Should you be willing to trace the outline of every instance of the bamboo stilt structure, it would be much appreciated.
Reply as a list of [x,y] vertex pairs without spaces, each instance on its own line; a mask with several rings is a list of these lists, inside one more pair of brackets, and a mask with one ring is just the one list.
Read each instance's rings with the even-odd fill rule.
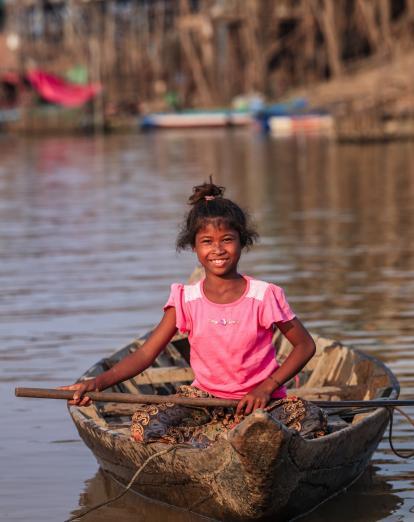
[[[39,68],[63,75],[76,64],[85,65],[91,78],[101,80],[105,94],[104,102],[114,108],[146,106],[149,110],[168,109],[166,93],[176,93],[180,99],[179,106],[212,107],[230,103],[235,96],[258,91],[270,99],[283,96],[300,86],[309,90],[314,84],[346,78],[375,64],[382,65],[392,58],[414,53],[414,0],[407,0],[397,5],[390,0],[269,0],[230,0],[224,1],[210,0],[169,2],[164,0],[121,2],[117,0],[55,0],[47,4],[39,0],[17,0],[6,4],[6,31],[10,29],[18,33],[21,43],[19,51],[23,69],[33,62]],[[403,71],[402,89],[393,98],[409,96],[413,89],[412,80],[406,82],[410,71]],[[382,112],[385,103],[379,93],[373,92],[371,106]],[[100,63],[98,68],[95,60],[87,61],[92,49]],[[358,103],[359,86],[355,83],[353,102]]]

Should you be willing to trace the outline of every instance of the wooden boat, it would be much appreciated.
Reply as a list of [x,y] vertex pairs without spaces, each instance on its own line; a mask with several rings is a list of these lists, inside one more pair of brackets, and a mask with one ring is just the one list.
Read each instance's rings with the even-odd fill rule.
[[271,135],[278,138],[282,138],[300,135],[311,135],[333,137],[335,130],[333,117],[331,115],[323,114],[305,114],[303,115],[281,116],[274,116],[270,117],[268,123]]
[[144,116],[140,121],[140,126],[142,130],[159,129],[211,128],[218,127],[237,127],[249,125],[253,122],[252,114],[248,111],[228,110],[207,110],[203,111],[197,110],[186,110],[181,112],[171,113],[155,113]]
[[[359,413],[348,411],[346,416],[333,407],[327,410],[329,414],[329,435],[313,440],[305,440],[296,432],[271,419],[265,411],[259,410],[249,416],[234,429],[205,449],[181,446],[168,453],[156,457],[143,469],[132,488],[147,496],[215,519],[230,521],[253,520],[289,520],[312,509],[348,486],[362,474],[382,437],[390,418],[385,407]],[[379,360],[336,342],[316,336],[317,353],[301,373],[299,388],[290,388],[289,393],[309,399],[336,400],[385,398],[396,399],[399,394],[399,384],[392,372]],[[140,466],[152,455],[169,446],[161,443],[143,444],[133,442],[129,435],[131,404],[95,403],[85,408],[68,406],[81,437],[93,452],[103,470],[123,484],[127,484]],[[192,379],[192,371],[188,364],[189,348],[187,338],[176,336],[150,368],[135,378],[121,384],[110,391],[167,394],[173,393],[177,385],[185,383]],[[140,348],[143,339],[133,342],[107,359],[103,359],[85,373],[84,377],[91,377],[101,372],[132,351]],[[289,343],[281,336],[275,336],[278,359],[283,360],[290,351]]]

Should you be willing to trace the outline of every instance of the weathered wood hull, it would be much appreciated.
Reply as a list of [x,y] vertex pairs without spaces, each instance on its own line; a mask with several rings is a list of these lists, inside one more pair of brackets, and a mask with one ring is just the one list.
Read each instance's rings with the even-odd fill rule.
[[[216,519],[230,521],[253,520],[288,520],[311,509],[349,485],[362,473],[381,439],[389,421],[385,407],[354,418],[353,422],[323,437],[313,440],[307,440],[272,419],[266,412],[258,411],[248,417],[225,437],[220,439],[208,448],[202,450],[189,447],[179,447],[154,459],[142,472],[133,487],[142,494]],[[149,456],[166,448],[165,444],[139,444],[130,440],[126,430],[114,429],[99,417],[98,406],[89,419],[84,408],[70,407],[70,411],[81,437],[95,455],[102,468],[125,485]],[[329,346],[329,342],[318,339],[320,356],[310,375],[323,365],[325,347],[329,358],[337,355],[335,350],[342,350],[342,371],[350,373],[344,359],[354,360],[354,367],[359,369],[361,379],[370,376],[366,383],[370,395],[385,395],[395,399],[399,392],[398,383],[392,373],[379,361],[344,347]],[[365,385],[363,398],[370,398]],[[89,374],[100,370],[96,366]],[[302,389],[306,397],[306,382]]]

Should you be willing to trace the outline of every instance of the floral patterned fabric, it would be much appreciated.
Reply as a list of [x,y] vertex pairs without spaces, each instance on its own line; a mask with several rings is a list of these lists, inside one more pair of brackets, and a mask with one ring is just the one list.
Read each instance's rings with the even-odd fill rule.
[[[186,443],[199,448],[206,448],[225,432],[233,428],[243,420],[244,416],[236,416],[233,408],[216,407],[212,408],[196,407],[188,407],[166,402],[158,405],[140,405],[132,416],[131,433],[133,441],[146,443],[155,442],[162,442],[171,444]],[[314,438],[322,436],[327,433],[327,418],[325,413],[312,403],[295,397],[275,400],[269,407],[268,411],[272,418],[281,422],[289,428],[298,431],[304,438]],[[178,389],[176,396],[208,398],[213,396],[193,386],[182,385]]]

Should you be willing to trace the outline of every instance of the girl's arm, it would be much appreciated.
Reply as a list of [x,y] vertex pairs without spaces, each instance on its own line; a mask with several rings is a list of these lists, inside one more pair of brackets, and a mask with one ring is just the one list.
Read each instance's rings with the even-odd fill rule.
[[100,374],[96,377],[85,381],[68,386],[61,387],[60,389],[73,390],[75,391],[73,398],[74,399],[68,403],[82,406],[90,404],[90,398],[83,397],[86,392],[91,391],[100,391],[126,380],[138,374],[150,366],[159,354],[169,342],[176,332],[176,314],[174,306],[166,310],[162,319],[142,346],[137,350],[124,358],[117,363],[110,369]]
[[294,347],[289,355],[283,363],[277,370],[250,392],[243,397],[238,404],[236,414],[248,414],[258,408],[264,408],[269,401],[274,390],[278,388],[297,374],[313,356],[316,349],[315,344],[310,334],[297,317],[290,321],[277,323],[277,326]]

